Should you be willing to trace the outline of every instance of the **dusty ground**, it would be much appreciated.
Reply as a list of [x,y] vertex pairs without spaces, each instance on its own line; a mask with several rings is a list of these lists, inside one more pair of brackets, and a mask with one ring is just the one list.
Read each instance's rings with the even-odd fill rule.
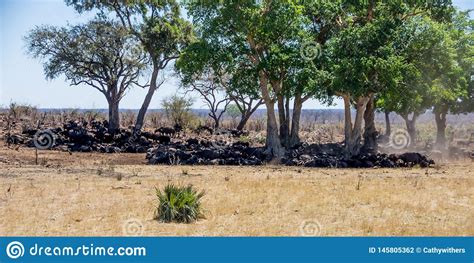
[[[41,151],[36,166],[34,150],[22,148],[14,150],[0,146],[0,235],[71,235],[75,236],[92,235],[146,235],[247,236],[272,235],[285,236],[318,235],[327,236],[454,235],[459,236],[474,235],[474,163],[469,161],[444,164],[428,169],[323,169],[269,166],[261,167],[221,167],[151,166],[145,165],[144,154],[87,154]],[[192,224],[167,224],[152,220],[156,204],[155,187],[163,188],[167,183],[192,184],[206,192],[203,204],[207,218]]]

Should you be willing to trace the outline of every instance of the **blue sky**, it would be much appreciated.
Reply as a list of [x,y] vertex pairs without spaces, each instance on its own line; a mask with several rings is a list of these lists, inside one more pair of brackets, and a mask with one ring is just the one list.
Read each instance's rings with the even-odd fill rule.
[[[33,28],[37,25],[49,25],[62,26],[86,21],[92,16],[77,14],[72,8],[65,5],[63,1],[59,0],[0,0],[0,106],[5,106],[12,102],[26,103],[43,108],[107,108],[106,99],[95,89],[84,86],[71,86],[61,77],[51,81],[45,79],[40,61],[30,58],[26,55],[23,37]],[[137,87],[129,91],[121,103],[121,108],[135,109],[140,107],[146,91]],[[150,107],[159,108],[160,102],[164,97],[176,93],[178,82],[169,77],[168,80],[156,93]],[[455,5],[462,9],[474,9],[474,0],[454,0]],[[326,108],[315,101],[308,101],[303,108]],[[203,103],[196,97],[194,108],[204,108]],[[339,104],[332,107],[338,108],[343,105]]]

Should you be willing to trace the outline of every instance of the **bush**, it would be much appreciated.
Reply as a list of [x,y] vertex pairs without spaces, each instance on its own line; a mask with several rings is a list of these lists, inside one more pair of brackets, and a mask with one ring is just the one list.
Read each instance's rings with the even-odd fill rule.
[[242,114],[240,110],[237,106],[236,104],[230,104],[227,106],[226,115],[229,116],[231,118],[232,126],[232,127],[236,127],[238,124],[238,118],[242,116]]
[[36,120],[39,113],[37,107],[29,105],[30,104],[23,104],[13,103],[14,102],[10,103],[9,108],[8,116],[13,119],[17,121],[22,118],[28,118],[34,120]]
[[198,192],[192,185],[181,187],[171,184],[166,186],[163,192],[156,188],[156,192],[159,202],[155,216],[155,219],[166,222],[191,223],[203,217],[201,210],[201,198],[204,196],[204,192]]
[[162,102],[162,106],[169,121],[173,123],[173,125],[177,125],[185,127],[190,123],[193,118],[193,116],[191,112],[191,108],[193,104],[193,99],[189,98],[182,97],[177,95],[173,95],[173,96],[165,98]]

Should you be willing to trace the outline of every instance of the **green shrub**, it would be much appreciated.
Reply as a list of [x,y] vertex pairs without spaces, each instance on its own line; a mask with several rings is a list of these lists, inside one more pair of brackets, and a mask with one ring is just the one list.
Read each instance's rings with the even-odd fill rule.
[[204,195],[204,192],[199,192],[191,185],[182,187],[171,184],[165,187],[163,193],[160,189],[156,189],[156,193],[158,198],[159,203],[155,215],[155,219],[166,222],[191,223],[203,217],[201,210],[201,199]]
[[251,143],[251,138],[248,136],[242,135],[239,137],[239,141],[247,143]]
[[194,114],[191,113],[191,108],[194,102],[192,98],[188,98],[176,95],[163,99],[161,104],[169,121],[173,123],[173,125],[178,125],[184,127],[186,127],[192,123],[195,118]]

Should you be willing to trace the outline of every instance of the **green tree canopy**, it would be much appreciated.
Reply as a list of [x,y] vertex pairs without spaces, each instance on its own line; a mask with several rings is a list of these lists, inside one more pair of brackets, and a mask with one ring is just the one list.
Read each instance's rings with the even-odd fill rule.
[[[450,1],[385,1],[344,1],[341,6],[344,10],[345,15],[340,21],[342,28],[334,37],[330,39],[328,44],[332,65],[332,72],[334,77],[331,92],[343,98],[345,106],[345,138],[346,149],[349,155],[358,154],[361,148],[361,137],[362,121],[365,122],[364,140],[365,148],[375,150],[377,146],[376,139],[377,134],[374,121],[375,97],[396,89],[402,82],[404,78],[404,72],[410,71],[409,65],[405,62],[403,54],[398,53],[393,44],[396,40],[399,28],[403,26],[405,21],[414,17],[427,16],[440,21],[448,21],[453,11]],[[356,108],[356,116],[353,125],[350,108],[353,103]]]
[[95,88],[105,96],[109,105],[109,127],[116,130],[119,126],[119,116],[118,111],[119,103],[126,93],[127,89],[133,85],[140,86],[138,80],[147,61],[140,47],[128,33],[126,29],[117,23],[102,19],[96,19],[84,24],[65,27],[39,26],[32,30],[25,38],[29,54],[33,57],[42,59],[46,77],[52,79],[64,75],[71,85],[85,84]]
[[[311,44],[310,48],[317,48],[316,43],[319,38],[324,42],[329,30],[327,25],[332,24],[323,17],[323,3],[319,6],[313,3],[289,1],[192,1],[188,4],[188,11],[197,27],[198,34],[201,40],[197,53],[215,61],[212,65],[219,65],[226,74],[230,74],[230,84],[237,90],[247,89],[249,94],[256,93],[254,87],[257,86],[267,109],[267,149],[275,156],[280,156],[283,152],[282,145],[288,146],[298,141],[299,121],[300,112],[303,102],[317,95],[322,83],[328,83],[329,75],[320,64],[323,60],[318,56],[311,57],[314,50],[306,51],[307,43]],[[293,115],[290,116],[290,99],[294,100]],[[275,104],[278,108],[278,117],[280,125],[277,124]],[[209,51],[202,52],[203,48]]]

